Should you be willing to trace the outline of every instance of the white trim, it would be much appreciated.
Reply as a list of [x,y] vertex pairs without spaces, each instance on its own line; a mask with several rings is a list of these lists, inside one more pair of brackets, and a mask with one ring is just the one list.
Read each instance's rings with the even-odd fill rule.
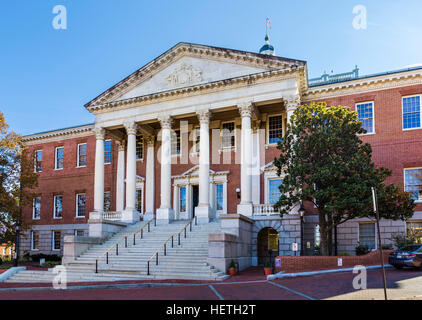
[[[52,246],[52,251],[60,251],[62,247],[61,242],[61,231],[59,230],[53,230],[51,231],[52,233],[52,238],[51,236],[52,242],[51,241]],[[55,246],[55,232],[59,232],[60,234],[59,245],[59,249],[56,249]]]
[[[41,214],[41,202],[42,200],[40,195],[39,197],[37,197],[33,198],[32,219],[35,220],[40,220]],[[37,219],[35,216],[35,200],[39,198],[40,200],[40,211],[39,216]]]
[[[145,142],[144,135],[141,134],[139,135],[134,136],[136,137],[136,149],[135,147],[136,161],[144,162],[143,161],[145,157]],[[141,137],[142,139],[142,158],[138,158],[137,156],[138,142],[138,137]]]
[[[75,213],[75,218],[85,218],[86,210],[86,193],[77,193],[76,196]],[[79,215],[78,200],[78,196],[81,195],[85,195],[85,214],[82,216]]]
[[[137,182],[136,185],[136,191],[140,190],[141,192],[141,209],[140,211],[138,210],[140,214],[144,214],[144,205],[145,207],[144,198],[145,200],[144,193],[144,182]],[[135,200],[135,205],[138,200],[137,196]],[[137,206],[136,209],[138,209]]]
[[275,172],[275,175],[265,175],[264,182],[265,180],[265,191],[264,202],[265,204],[269,204],[269,182],[272,180],[281,180],[282,183],[283,178],[279,176],[278,177]]
[[265,147],[268,147],[277,146],[277,143],[270,143],[269,140],[269,126],[270,118],[278,116],[281,116],[282,118],[281,123],[282,121],[282,136],[284,133],[284,129],[285,131],[284,124],[284,117],[283,113],[276,113],[272,114],[267,114],[266,121],[266,142]]
[[[422,170],[422,167],[410,167],[408,168],[404,168],[403,171],[403,181],[404,191],[406,191],[406,170]],[[415,203],[422,203],[422,200],[414,200]]]
[[[236,150],[237,145],[236,122],[235,120],[230,120],[226,121],[221,121],[220,126],[220,137],[221,135],[220,144],[220,151],[232,150]],[[232,123],[234,124],[233,129],[234,141],[234,145],[229,147],[224,147],[223,144],[223,133],[224,135],[223,125],[228,123]]]
[[[374,226],[374,241],[375,245],[374,246],[374,250],[377,250],[378,248],[378,244],[377,240],[378,234],[377,232],[376,221],[369,220],[371,221],[358,221],[357,236],[357,240],[359,245],[361,245],[360,240],[360,225],[365,224],[373,224]],[[368,248],[370,251],[374,251],[372,250]]]
[[[63,170],[64,166],[64,146],[58,146],[60,147],[55,147],[55,165],[54,170]],[[58,149],[61,149],[59,148],[63,149],[63,166],[62,168],[58,168],[57,165],[58,164],[57,159],[57,153]]]
[[[104,165],[110,165],[112,162],[112,140],[110,139],[106,139],[108,140],[104,140]],[[110,142],[110,162],[105,162],[106,157],[105,156],[106,151],[105,148],[106,142]]]
[[37,153],[40,152],[41,152],[41,156],[44,156],[42,155],[43,151],[42,149],[38,149],[34,151],[34,172],[37,173],[42,172],[42,159],[41,162],[41,170],[38,171],[37,168],[37,164],[38,160],[37,159]]
[[86,156],[86,163],[87,161],[88,150],[87,147],[87,143],[85,142],[86,143],[81,143],[77,144],[77,164],[76,168],[82,168],[86,167],[86,164],[82,166],[79,165],[80,153],[80,149],[79,149],[81,145],[86,145],[86,153],[85,158]]
[[[365,102],[361,102],[355,103],[355,109],[357,113],[358,111],[358,105],[369,104],[369,103],[372,104],[372,126],[373,130],[372,132],[368,132],[363,134],[359,134],[359,136],[363,136],[372,135],[376,134],[375,125],[375,105],[374,101],[363,101]],[[359,119],[359,112],[358,114],[358,121]]]
[[[410,95],[402,96],[401,99],[401,106],[402,124],[402,131],[406,131],[422,129],[422,95],[418,94],[414,94],[416,95]],[[419,110],[420,126],[418,127],[405,129],[404,126],[404,114],[403,109],[404,105],[403,103],[404,99],[408,98],[412,98],[413,97],[419,97],[419,101],[420,105],[419,104],[420,112]]]
[[[39,231],[37,230],[31,230],[31,241],[30,245],[31,247],[31,251],[39,251]],[[38,234],[38,248],[34,248],[34,232],[37,232]]]

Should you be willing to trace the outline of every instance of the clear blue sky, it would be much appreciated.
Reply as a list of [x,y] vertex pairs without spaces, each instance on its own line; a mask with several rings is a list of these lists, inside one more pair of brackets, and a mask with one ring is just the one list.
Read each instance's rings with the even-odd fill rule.
[[[351,71],[357,63],[361,75],[397,69],[410,65],[422,63],[422,25],[421,20],[422,4],[421,0],[381,0],[377,1],[323,0],[316,1],[302,0],[291,1],[277,0],[157,0],[153,1],[135,0],[7,0],[2,0],[0,6],[0,107],[12,129],[22,134],[27,134],[93,122],[95,118],[82,106],[93,98],[140,67],[181,41],[252,51],[257,51],[263,43],[265,32],[265,18],[269,16],[271,23],[270,39],[279,56],[307,60],[309,77],[319,76],[326,70],[334,73]],[[67,9],[67,30],[56,30],[51,26],[54,15],[51,11],[55,5],[64,5]],[[353,7],[360,4],[367,6],[367,30],[354,30],[352,23],[354,18]]]

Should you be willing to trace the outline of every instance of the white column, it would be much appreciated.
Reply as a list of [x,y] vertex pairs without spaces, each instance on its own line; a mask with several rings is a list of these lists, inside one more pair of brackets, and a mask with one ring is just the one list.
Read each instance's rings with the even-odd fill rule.
[[298,95],[291,95],[293,96],[289,96],[284,99],[286,109],[287,117],[287,122],[289,125],[290,121],[290,120],[295,110],[300,104],[300,96]]
[[150,136],[145,139],[147,147],[146,160],[146,188],[145,192],[146,196],[146,200],[145,204],[146,208],[146,213],[144,216],[144,220],[149,220],[153,219],[155,210],[155,171],[154,146],[154,142],[155,138],[152,136]]
[[211,180],[210,185],[209,199],[210,205],[210,217],[213,219],[217,218],[216,217],[216,186],[214,182],[212,181]]
[[210,147],[209,138],[209,128],[210,114],[208,110],[207,110],[197,112],[197,115],[200,122],[200,145],[199,172],[199,201],[198,206],[195,210],[195,214],[198,218],[198,223],[206,223],[210,222],[211,216],[209,198],[210,185],[209,168],[210,167],[209,160],[209,151]]
[[168,223],[174,220],[174,211],[171,207],[171,132],[172,118],[169,116],[164,116],[159,119],[161,126],[161,138],[162,142],[161,149],[161,177],[160,196],[161,202],[160,207],[157,211],[157,223]]
[[118,151],[117,167],[116,188],[116,211],[121,212],[123,212],[124,208],[124,194],[125,184],[124,180],[125,174],[125,141],[117,141]]
[[[104,149],[105,129],[97,126],[94,130],[96,137],[95,167],[94,190],[94,211],[100,214],[103,212],[104,208]],[[100,219],[100,216],[96,217]]]
[[241,131],[242,129],[241,148],[242,155],[241,164],[241,201],[238,207],[238,213],[248,216],[251,216],[253,212],[252,199],[252,173],[253,171],[251,167],[252,157],[252,131],[251,120],[253,109],[253,104],[249,102],[247,103],[243,103],[238,106],[240,114],[242,118],[242,124]]
[[253,138],[253,148],[252,165],[253,169],[252,178],[252,200],[253,204],[260,204],[260,186],[261,188],[260,179],[260,172],[261,174],[260,165],[260,133],[259,122],[254,129],[253,135],[252,140]]
[[122,221],[132,223],[139,221],[140,214],[136,209],[136,140],[137,126],[134,121],[128,121],[124,123],[127,133],[127,156],[126,179],[126,207],[122,215]]

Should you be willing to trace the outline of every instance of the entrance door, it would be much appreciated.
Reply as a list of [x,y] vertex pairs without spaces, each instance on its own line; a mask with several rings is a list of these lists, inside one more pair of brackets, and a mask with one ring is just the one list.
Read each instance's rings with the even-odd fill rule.
[[273,259],[278,255],[279,240],[279,236],[276,230],[272,228],[268,227],[261,230],[258,234],[257,240],[258,262],[259,265],[265,265],[266,261],[272,263]]
[[193,216],[195,215],[195,209],[198,205],[199,201],[199,186],[197,185],[192,185],[192,200]]

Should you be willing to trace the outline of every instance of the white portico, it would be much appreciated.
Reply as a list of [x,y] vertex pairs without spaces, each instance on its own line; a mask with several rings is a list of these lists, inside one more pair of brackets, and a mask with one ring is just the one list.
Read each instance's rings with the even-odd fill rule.
[[[137,188],[136,181],[137,147],[137,135],[142,134],[145,158],[145,183],[143,189],[145,204],[144,219],[150,219],[155,215],[158,223],[168,223],[176,219],[188,219],[196,215],[200,223],[206,223],[222,214],[235,213],[252,216],[254,211],[254,204],[259,204],[259,169],[265,161],[262,157],[266,143],[256,129],[268,118],[264,112],[267,105],[278,105],[285,121],[289,119],[294,109],[300,102],[300,95],[306,83],[306,67],[303,61],[289,59],[234,50],[183,43],[179,44],[117,84],[87,104],[86,108],[96,116],[95,134],[97,139],[94,194],[95,202],[93,216],[101,217],[104,203],[104,140],[106,135],[114,137],[118,142],[116,189],[116,215],[120,215],[123,222],[138,222],[140,214],[136,207]],[[235,130],[239,124],[240,134],[233,133],[234,145],[227,148],[214,132],[225,128],[224,123],[233,118]],[[190,151],[183,151],[189,144],[186,140],[183,122],[187,122],[186,138],[190,131],[197,130],[198,142],[195,164],[189,157]],[[232,152],[236,152],[232,159],[233,169],[227,170],[213,169],[214,165],[226,164],[222,159]],[[234,189],[240,189],[240,199],[233,212],[229,212],[230,201],[237,201],[234,195]],[[190,201],[196,191],[198,203]],[[230,179],[237,167],[241,173]],[[189,169],[181,174],[178,165]],[[174,138],[178,149],[180,139],[180,149],[174,150]],[[216,164],[216,157],[222,162]],[[237,151],[240,157],[238,162]]]

